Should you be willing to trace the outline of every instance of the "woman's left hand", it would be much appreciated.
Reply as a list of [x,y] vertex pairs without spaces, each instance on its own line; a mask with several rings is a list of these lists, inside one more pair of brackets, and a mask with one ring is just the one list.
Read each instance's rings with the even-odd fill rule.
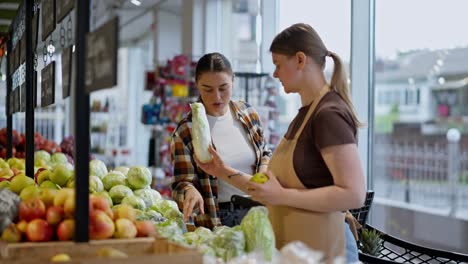
[[215,177],[220,177],[225,170],[225,168],[226,168],[224,163],[221,158],[211,144],[209,147],[209,151],[213,158],[211,161],[205,163],[201,162],[194,154],[194,159],[197,165],[205,172]]
[[265,205],[281,205],[285,203],[284,191],[286,190],[280,183],[271,171],[267,171],[266,173],[269,178],[269,180],[262,184],[254,183],[256,182],[249,182],[247,187],[249,196],[251,194],[252,199],[257,201]]

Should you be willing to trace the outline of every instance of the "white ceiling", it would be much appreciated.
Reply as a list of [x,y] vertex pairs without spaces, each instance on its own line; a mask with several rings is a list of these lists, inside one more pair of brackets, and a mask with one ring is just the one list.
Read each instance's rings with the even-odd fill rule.
[[134,41],[137,41],[142,38],[148,37],[151,33],[153,21],[153,10],[157,9],[180,16],[182,0],[140,0],[141,4],[140,6],[133,5],[130,0],[120,0],[119,6],[115,6],[116,13],[119,15],[120,21],[120,39],[121,43],[126,43]]

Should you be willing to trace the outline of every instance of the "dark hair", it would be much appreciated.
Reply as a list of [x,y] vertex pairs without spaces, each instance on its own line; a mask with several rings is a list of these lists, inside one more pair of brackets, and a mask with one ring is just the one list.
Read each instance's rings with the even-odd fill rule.
[[233,73],[231,65],[228,59],[223,55],[219,53],[215,52],[214,53],[210,53],[206,54],[199,59],[196,66],[195,71],[195,80],[198,81],[198,80],[203,73],[210,72],[224,72],[228,73],[232,75]]
[[276,53],[288,56],[295,56],[297,52],[302,52],[309,57],[323,69],[324,69],[326,56],[330,56],[334,62],[334,67],[330,83],[330,85],[341,97],[345,101],[352,113],[353,119],[358,126],[361,126],[362,124],[357,117],[354,107],[352,103],[347,80],[346,72],[341,59],[337,54],[328,50],[318,34],[310,25],[302,23],[297,23],[285,29],[274,38],[270,47],[270,52]]

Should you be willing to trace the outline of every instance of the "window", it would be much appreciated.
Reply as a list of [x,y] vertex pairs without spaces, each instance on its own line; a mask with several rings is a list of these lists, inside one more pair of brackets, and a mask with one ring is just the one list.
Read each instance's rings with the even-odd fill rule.
[[[371,159],[373,163],[372,174],[376,198],[374,202],[373,224],[391,234],[416,243],[437,248],[466,252],[468,245],[467,236],[453,227],[467,224],[461,216],[468,214],[468,145],[460,143],[467,141],[468,123],[463,99],[468,95],[468,88],[464,81],[468,76],[468,34],[463,32],[460,21],[468,9],[468,2],[463,0],[453,0],[443,3],[437,0],[389,1],[378,0],[375,4],[376,9],[375,18],[375,96],[385,93],[385,99],[375,98],[374,143]],[[461,141],[447,141],[448,130],[455,128],[461,135]],[[392,107],[387,108],[379,107],[380,102],[388,100]]]
[[[349,77],[350,44],[351,38],[351,1],[331,0],[327,1],[313,0],[279,0],[279,26],[278,33],[293,24],[298,23],[305,23],[309,24],[318,32],[328,49],[336,53],[340,56],[347,68],[347,73]],[[282,99],[279,104],[280,109],[282,109],[280,120],[282,121],[279,130],[283,131],[282,135],[286,132],[287,126],[295,116],[301,105],[300,99],[297,95],[285,94],[282,87],[280,91]],[[333,63],[331,59],[327,58],[326,65],[326,74],[329,81],[333,68]]]

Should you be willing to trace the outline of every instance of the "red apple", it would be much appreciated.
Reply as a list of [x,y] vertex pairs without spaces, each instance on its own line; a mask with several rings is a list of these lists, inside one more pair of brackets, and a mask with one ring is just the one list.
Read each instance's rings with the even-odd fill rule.
[[57,225],[63,219],[64,215],[64,210],[62,207],[56,206],[52,206],[48,208],[46,212],[46,219],[49,224],[53,225]]
[[28,224],[26,232],[26,235],[29,241],[36,242],[42,242],[49,241],[52,239],[53,235],[53,229],[52,227],[46,220],[42,219],[35,219],[28,223]]
[[90,211],[96,210],[100,210],[104,212],[112,219],[113,219],[114,215],[109,203],[104,197],[97,196],[95,195],[91,195],[90,198]]
[[75,229],[75,223],[74,219],[66,219],[59,224],[57,230],[57,234],[58,240],[63,241],[70,240],[74,237]]
[[40,219],[45,217],[46,209],[44,202],[38,198],[34,198],[24,201],[22,201],[19,206],[19,212],[20,218],[27,221],[28,222],[34,219]]
[[90,213],[89,226],[90,238],[93,239],[104,239],[112,237],[113,234],[115,229],[114,223],[110,217],[104,212],[100,210],[94,210]]
[[140,237],[148,237],[154,234],[155,233],[155,229],[154,225],[151,221],[147,220],[143,220],[145,221],[137,221],[135,225],[136,225],[137,231],[137,236]]

